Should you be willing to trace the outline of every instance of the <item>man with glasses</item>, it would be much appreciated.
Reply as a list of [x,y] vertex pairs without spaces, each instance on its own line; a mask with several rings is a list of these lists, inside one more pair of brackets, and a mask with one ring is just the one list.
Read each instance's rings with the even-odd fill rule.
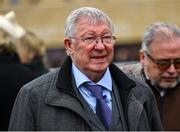
[[154,96],[151,91],[140,83],[132,80],[128,77],[112,63],[114,52],[114,44],[116,39],[113,35],[114,31],[112,23],[109,17],[103,11],[90,7],[83,7],[73,11],[68,17],[65,24],[65,33],[64,44],[68,56],[64,63],[59,70],[47,74],[24,86],[19,93],[16,100],[10,121],[9,130],[45,130],[50,131],[54,130],[61,131],[59,130],[88,131],[92,130],[94,131],[117,130],[121,131],[132,130],[162,130],[160,119]]
[[142,47],[140,51],[140,64],[127,65],[119,66],[123,71],[129,74],[133,75],[137,78],[144,81],[153,91],[157,101],[160,114],[163,126],[165,130],[180,130],[180,73],[180,29],[176,25],[168,23],[154,23],[147,28],[142,39]]

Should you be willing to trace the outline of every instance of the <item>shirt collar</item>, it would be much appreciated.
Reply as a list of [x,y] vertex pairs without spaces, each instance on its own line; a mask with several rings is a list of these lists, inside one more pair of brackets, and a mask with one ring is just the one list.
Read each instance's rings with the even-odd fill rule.
[[[73,62],[72,67],[72,71],[75,78],[75,80],[77,88],[79,88],[82,84],[86,82],[90,82],[94,84],[91,80],[78,69],[74,64]],[[103,76],[96,84],[100,85],[106,88],[111,91],[112,91],[112,80],[109,69],[108,67]]]

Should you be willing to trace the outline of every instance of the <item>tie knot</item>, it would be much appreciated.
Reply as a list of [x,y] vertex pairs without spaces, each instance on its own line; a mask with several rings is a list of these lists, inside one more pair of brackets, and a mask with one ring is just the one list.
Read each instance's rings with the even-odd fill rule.
[[87,84],[86,88],[98,99],[103,99],[102,90],[102,86],[98,85],[93,85]]

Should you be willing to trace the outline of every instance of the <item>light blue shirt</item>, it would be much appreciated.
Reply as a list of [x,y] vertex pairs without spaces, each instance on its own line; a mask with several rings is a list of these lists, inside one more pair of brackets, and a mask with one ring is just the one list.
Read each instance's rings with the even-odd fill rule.
[[[82,85],[82,84],[86,82],[94,84],[96,83],[93,82],[77,68],[74,64],[73,62],[72,67],[72,71],[75,78],[76,85],[78,89],[87,102],[95,113],[96,113],[96,99],[94,95],[91,95],[93,94]],[[112,88],[112,80],[109,69],[108,67],[104,74],[100,81],[99,80],[96,84],[100,85],[104,87],[103,91],[103,95],[106,95],[107,96],[106,100],[105,100],[108,106],[112,109],[112,100],[111,96]]]

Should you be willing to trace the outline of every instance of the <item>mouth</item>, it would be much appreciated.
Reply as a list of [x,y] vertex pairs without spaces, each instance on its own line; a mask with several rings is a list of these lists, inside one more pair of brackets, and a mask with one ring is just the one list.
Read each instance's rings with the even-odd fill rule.
[[176,80],[176,77],[163,77],[163,79],[167,82],[172,82]]
[[95,56],[91,57],[91,59],[96,61],[97,62],[102,62],[106,61],[107,55],[102,55],[100,56]]
[[91,58],[95,59],[99,59],[106,58],[108,56],[106,55],[101,55],[97,56],[92,56]]

